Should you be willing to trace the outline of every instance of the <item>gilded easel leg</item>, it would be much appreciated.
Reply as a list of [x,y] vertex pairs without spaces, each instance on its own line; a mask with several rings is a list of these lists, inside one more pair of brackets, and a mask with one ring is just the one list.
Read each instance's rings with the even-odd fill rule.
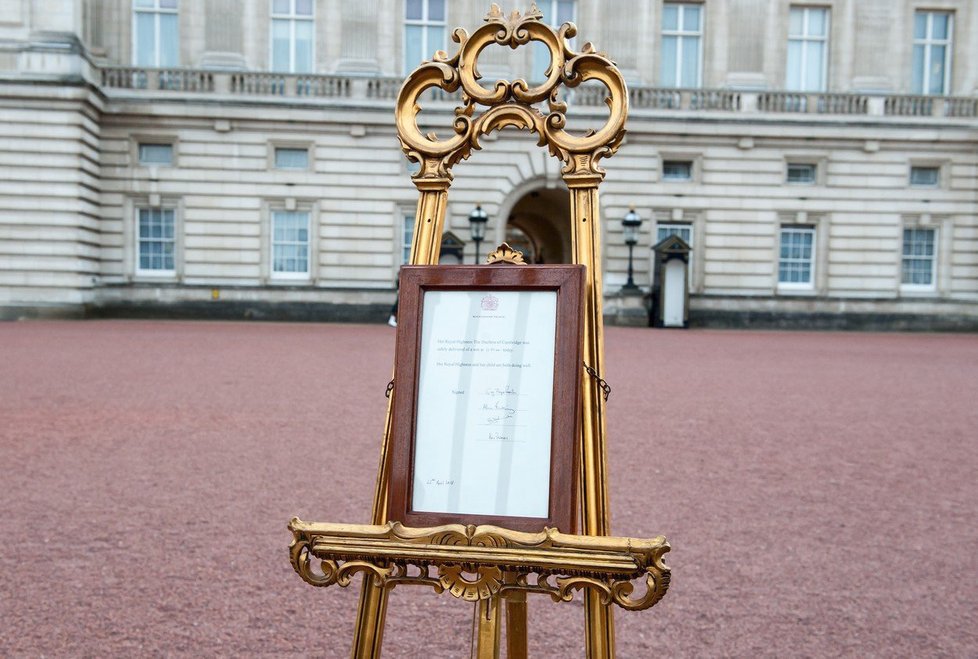
[[[434,179],[416,183],[421,193],[417,205],[411,259],[411,264],[426,265],[437,264],[447,201],[448,179]],[[382,645],[388,593],[385,589],[374,587],[372,578],[367,574],[363,581],[355,626],[355,634],[351,657],[355,659],[379,659]],[[375,487],[372,518],[372,524],[381,525],[387,521],[388,451],[392,419],[392,404],[397,392],[392,392],[388,402],[377,480]]]
[[[599,203],[597,187],[601,179],[600,174],[567,174],[564,179],[571,191],[572,246],[575,263],[587,266],[584,329],[584,362],[600,375],[604,373],[603,326]],[[581,467],[581,504],[583,515],[583,532],[588,535],[608,535],[610,530],[610,510],[607,486],[606,434],[603,395],[598,383],[585,373],[582,392]],[[585,597],[586,656],[590,659],[612,658],[615,652],[613,615],[610,607],[602,603],[600,597],[588,592]]]
[[372,575],[365,575],[362,584],[352,650],[351,655],[352,659],[380,659],[388,595],[387,589],[374,586]]
[[587,659],[612,659],[615,655],[614,626],[611,607],[602,603],[600,594],[588,592],[585,595],[585,617],[586,655]]
[[474,608],[473,635],[471,650],[471,659],[499,659],[500,639],[501,627],[499,623],[500,608],[499,603],[499,597],[494,595],[486,599],[479,600]]
[[[526,593],[522,591],[511,591],[506,596],[506,635],[507,659],[527,659],[527,614]],[[510,572],[505,574],[506,583],[515,583],[514,574]]]

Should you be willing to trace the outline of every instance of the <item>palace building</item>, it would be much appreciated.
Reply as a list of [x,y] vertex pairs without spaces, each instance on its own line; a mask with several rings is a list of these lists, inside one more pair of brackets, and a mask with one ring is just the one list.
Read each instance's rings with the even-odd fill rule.
[[[482,0],[2,0],[0,16],[0,317],[135,315],[197,317],[386,320],[399,268],[409,254],[417,192],[395,134],[393,107],[403,77],[437,50],[453,51],[452,28],[476,29],[490,6]],[[605,309],[608,320],[642,324],[654,276],[654,245],[675,234],[687,243],[690,325],[978,329],[978,7],[973,0],[702,0],[544,0],[536,2],[548,24],[577,23],[576,50],[587,41],[616,61],[630,86],[628,134],[617,155],[602,162],[608,173],[601,188]],[[482,149],[454,168],[443,261],[471,263],[506,239],[537,263],[570,261],[569,198],[556,161],[525,132],[507,130],[486,136]],[[479,60],[482,79],[542,78],[550,61],[533,45],[515,51],[490,46]],[[584,86],[567,92],[569,128],[581,131],[603,125],[605,89]],[[449,132],[458,95],[432,94],[422,116],[425,131]],[[472,240],[469,217],[478,205],[488,215],[482,247]],[[632,206],[641,220],[635,245],[626,245],[622,221]],[[637,295],[627,287],[630,248]]]

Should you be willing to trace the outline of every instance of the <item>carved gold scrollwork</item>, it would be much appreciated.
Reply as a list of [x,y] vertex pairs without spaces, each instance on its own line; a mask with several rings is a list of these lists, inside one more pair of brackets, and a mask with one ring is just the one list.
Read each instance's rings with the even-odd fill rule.
[[339,563],[328,558],[321,558],[318,574],[311,561],[312,556],[308,542],[300,541],[294,541],[290,548],[291,562],[295,570],[303,580],[314,586],[324,587],[336,584],[342,587],[347,587],[356,573],[369,573],[383,581],[394,574],[394,567],[383,567],[367,561],[349,560]]
[[453,596],[469,601],[476,601],[489,598],[499,592],[502,584],[502,572],[497,566],[486,566],[478,568],[475,579],[470,580],[465,577],[462,566],[456,565],[439,566],[439,580],[443,587],[449,590]]
[[[348,585],[356,573],[372,574],[376,586],[387,589],[406,584],[431,586],[436,592],[449,591],[454,597],[475,602],[511,592],[533,592],[548,595],[556,602],[572,600],[576,591],[587,590],[598,594],[603,604],[614,604],[629,610],[645,610],[659,601],[668,589],[670,572],[662,557],[670,548],[664,538],[643,539],[567,535],[550,528],[538,533],[518,532],[491,526],[449,525],[427,528],[410,528],[395,522],[378,525],[308,524],[294,517],[288,528],[294,533],[290,553],[293,568],[306,581],[315,586]],[[644,595],[632,598],[635,579],[644,579]],[[313,557],[322,562],[318,572],[312,564]]]
[[[539,146],[547,146],[551,154],[564,161],[564,174],[603,175],[596,162],[616,151],[624,137],[629,98],[624,81],[615,64],[587,42],[578,53],[569,46],[568,39],[576,35],[576,27],[568,22],[556,30],[541,21],[542,15],[535,5],[523,16],[516,10],[506,17],[494,3],[482,26],[470,36],[460,27],[451,36],[459,46],[453,57],[442,51],[436,52],[432,61],[424,63],[409,76],[400,90],[395,115],[399,138],[405,154],[422,167],[414,176],[417,185],[424,179],[451,179],[451,169],[454,164],[469,157],[472,150],[481,148],[479,136],[509,126],[539,134]],[[545,81],[532,87],[524,80],[497,80],[491,89],[479,85],[478,57],[485,48],[493,44],[515,49],[531,41],[540,42],[548,48],[551,60]],[[601,82],[607,89],[608,121],[600,128],[577,137],[565,131],[567,105],[559,100],[561,87],[570,89],[589,81]],[[434,133],[422,134],[416,121],[422,109],[419,100],[423,92],[433,86],[451,94],[462,88],[462,104],[454,110],[453,135],[441,140]],[[546,100],[549,113],[545,114],[532,105]],[[487,110],[476,117],[476,106],[486,106]]]
[[664,597],[668,589],[671,577],[671,573],[664,563],[664,555],[670,548],[664,547],[652,552],[649,563],[646,569],[646,591],[645,595],[637,599],[630,598],[634,588],[631,582],[620,582],[613,585],[611,589],[611,596],[613,601],[620,606],[628,610],[643,610],[652,606]]
[[290,546],[290,561],[294,569],[304,581],[314,586],[325,587],[336,583],[336,574],[337,566],[335,562],[327,559],[321,561],[322,570],[319,574],[313,570],[309,548],[309,544],[307,540],[295,537]]
[[[492,4],[485,20],[488,24],[476,30],[472,37],[460,42],[460,75],[463,88],[468,96],[477,103],[488,106],[498,105],[510,98],[522,103],[532,104],[548,98],[553,87],[559,83],[565,52],[563,46],[566,37],[574,37],[577,29],[571,24],[565,24],[558,33],[541,21],[543,16],[535,4],[522,16],[515,10],[507,19],[496,4]],[[537,41],[546,45],[551,57],[551,64],[546,71],[547,79],[538,86],[531,88],[525,80],[519,79],[513,82],[497,80],[492,91],[485,89],[477,81],[482,78],[478,71],[477,62],[479,56],[486,47],[494,43],[515,49],[531,41]]]
[[491,264],[498,263],[503,264],[526,265],[523,253],[513,248],[507,243],[504,242],[487,256],[487,263]]

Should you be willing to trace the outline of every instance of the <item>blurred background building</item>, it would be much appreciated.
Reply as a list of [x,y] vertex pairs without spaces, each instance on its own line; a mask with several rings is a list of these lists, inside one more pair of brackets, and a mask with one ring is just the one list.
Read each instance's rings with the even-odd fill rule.
[[[121,314],[385,320],[398,268],[407,258],[417,194],[394,135],[393,104],[403,76],[438,49],[452,50],[451,28],[479,26],[489,3],[475,0],[0,0],[0,317]],[[538,3],[547,23],[577,22],[577,45],[589,40],[616,60],[631,85],[629,132],[602,185],[605,307],[610,317],[636,323],[634,296],[627,295],[628,251],[621,222],[632,204],[642,221],[634,250],[634,281],[644,293],[652,286],[653,245],[675,233],[689,244],[690,322],[696,324],[949,328],[978,327],[978,7],[973,0],[702,0],[544,0]],[[525,132],[505,131],[487,137],[484,149],[456,168],[448,207],[446,260],[475,260],[469,217],[478,204],[489,216],[481,256],[505,239],[539,263],[569,261],[568,197],[555,162]],[[479,62],[484,78],[541,77],[548,63],[538,50],[489,48]],[[581,88],[569,93],[571,128],[598,127],[605,117],[602,89]],[[433,97],[423,117],[433,130],[450,131],[453,99]]]

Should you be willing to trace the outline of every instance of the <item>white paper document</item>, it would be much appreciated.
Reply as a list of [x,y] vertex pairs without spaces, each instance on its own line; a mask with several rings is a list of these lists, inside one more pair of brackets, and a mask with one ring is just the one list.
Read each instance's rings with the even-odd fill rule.
[[548,517],[557,293],[553,291],[450,290],[424,292],[417,406],[412,507],[413,511],[527,517]]

